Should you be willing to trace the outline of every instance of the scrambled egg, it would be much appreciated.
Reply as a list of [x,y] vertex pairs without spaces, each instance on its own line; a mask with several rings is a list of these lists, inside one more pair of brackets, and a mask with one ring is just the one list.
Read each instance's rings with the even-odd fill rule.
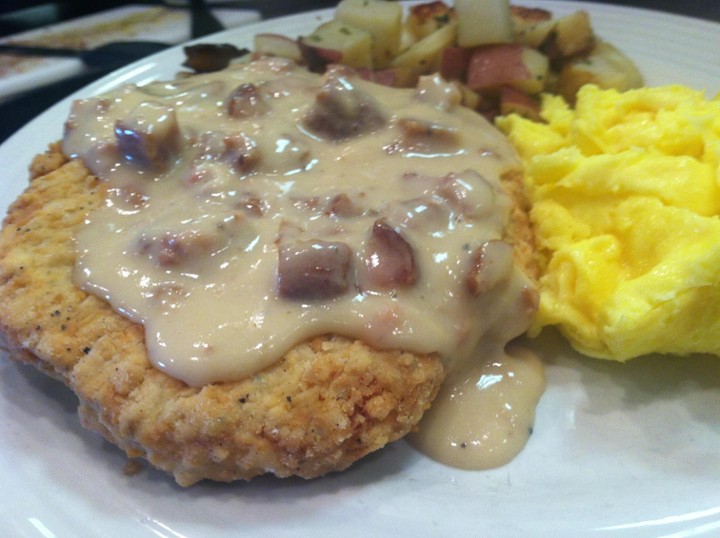
[[589,356],[622,361],[653,352],[683,354],[697,352],[720,353],[720,97],[708,101],[701,92],[678,86],[632,90],[624,93],[587,86],[580,91],[574,111],[560,97],[544,96],[542,108],[543,125],[513,115],[497,119],[497,124],[512,140],[525,164],[527,186],[533,206],[530,216],[536,228],[542,270],[540,311],[531,333],[536,334],[545,326],[556,325],[577,350]]

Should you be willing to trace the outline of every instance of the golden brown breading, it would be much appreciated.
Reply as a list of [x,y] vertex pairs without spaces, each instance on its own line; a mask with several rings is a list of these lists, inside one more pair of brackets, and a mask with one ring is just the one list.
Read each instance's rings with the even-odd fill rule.
[[514,246],[514,256],[515,262],[535,283],[539,278],[539,267],[535,239],[535,235],[529,215],[530,209],[530,202],[524,189],[523,177],[521,170],[513,170],[502,177],[502,184],[512,201],[511,213],[505,239]]
[[103,201],[103,187],[79,161],[67,161],[54,146],[31,165],[32,184],[10,208],[0,239],[0,343],[16,361],[28,363],[64,382],[79,396],[82,422],[122,448],[131,457],[143,457],[159,468],[172,473],[179,484],[188,485],[205,478],[223,481],[249,478],[263,473],[310,478],[345,468],[363,456],[410,432],[436,395],[443,378],[443,368],[439,358],[396,351],[377,351],[360,342],[336,336],[319,337],[294,347],[278,364],[243,381],[192,388],[152,367],[146,355],[142,328],[112,310],[107,303],[74,287],[71,278],[75,259],[73,235],[88,212]]

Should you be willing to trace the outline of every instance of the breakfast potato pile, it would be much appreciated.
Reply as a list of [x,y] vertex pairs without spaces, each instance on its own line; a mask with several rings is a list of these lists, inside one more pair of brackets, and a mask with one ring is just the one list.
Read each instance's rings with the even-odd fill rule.
[[538,96],[542,93],[559,94],[572,103],[579,87],[590,82],[600,87],[622,90],[643,86],[642,76],[632,61],[618,49],[595,35],[588,14],[581,10],[556,18],[549,10],[511,6],[508,0],[455,0],[453,7],[439,0],[412,6],[405,12],[400,4],[383,0],[342,0],[337,6],[333,18],[321,24],[310,34],[294,39],[278,34],[265,33],[254,36],[254,53],[286,57],[306,65],[313,71],[321,72],[330,64],[342,64],[356,69],[362,76],[380,83],[401,87],[413,87],[420,76],[438,72],[446,79],[459,82],[463,91],[464,104],[491,117],[513,113],[537,119],[539,108]]

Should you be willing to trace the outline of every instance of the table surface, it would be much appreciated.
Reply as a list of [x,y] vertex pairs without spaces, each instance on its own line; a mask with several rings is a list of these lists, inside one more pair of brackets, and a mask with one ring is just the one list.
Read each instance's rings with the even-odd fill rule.
[[[113,0],[78,0],[63,2],[49,2],[45,0],[4,0],[0,5],[0,37],[129,4],[162,4],[161,0],[135,0],[128,2]],[[56,102],[86,85],[105,73],[80,74],[69,79],[27,92],[0,104],[0,143],[6,139],[22,126]],[[605,3],[632,6],[663,11],[720,22],[720,0],[601,0]],[[303,11],[334,6],[338,0],[311,0],[300,2],[296,0],[227,0],[216,5],[233,6],[259,11],[265,19]],[[587,0],[573,0],[580,4]]]

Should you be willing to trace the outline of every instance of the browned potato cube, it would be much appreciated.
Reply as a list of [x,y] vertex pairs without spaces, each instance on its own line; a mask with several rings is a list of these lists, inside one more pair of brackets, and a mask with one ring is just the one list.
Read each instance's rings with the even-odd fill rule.
[[606,42],[598,42],[589,55],[570,62],[561,69],[556,84],[556,92],[572,103],[579,88],[586,84],[594,84],[604,89],[614,88],[623,91],[643,86],[643,77],[633,61],[618,49]]
[[443,1],[438,0],[427,3],[420,4],[409,8],[407,19],[405,23],[409,31],[415,40],[419,40],[434,32],[454,18],[454,13],[450,7]]

